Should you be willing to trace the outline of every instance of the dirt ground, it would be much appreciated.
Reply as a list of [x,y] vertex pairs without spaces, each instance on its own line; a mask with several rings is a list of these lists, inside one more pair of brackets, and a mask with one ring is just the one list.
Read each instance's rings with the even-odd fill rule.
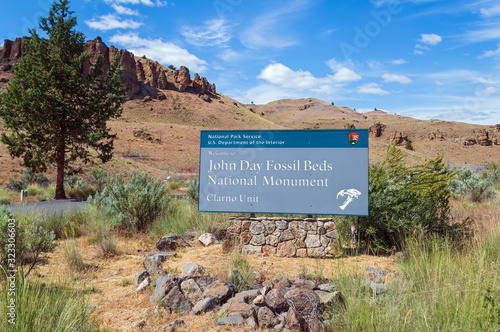
[[[155,314],[154,306],[149,299],[153,290],[152,286],[140,293],[136,293],[136,285],[130,282],[137,271],[143,270],[142,263],[148,251],[154,249],[154,240],[141,235],[133,238],[119,238],[118,243],[119,254],[110,258],[100,256],[97,246],[89,243],[87,235],[74,240],[60,240],[55,252],[51,253],[47,264],[38,267],[34,275],[46,281],[53,280],[68,281],[76,287],[90,289],[90,304],[95,306],[93,313],[103,328],[119,331],[138,331],[137,324],[146,321],[143,331],[161,331],[169,323],[177,319],[183,319],[187,325],[182,327],[188,331],[199,331],[202,326],[204,331],[231,331],[231,328],[217,325],[217,310],[200,316],[170,314],[166,312]],[[294,258],[268,257],[261,254],[245,256],[247,260],[255,270],[263,274],[266,279],[287,277],[293,279],[302,274],[325,278],[333,278],[340,274],[365,274],[367,265],[395,273],[397,266],[391,258],[365,255],[344,258],[328,259]],[[164,263],[163,267],[168,273],[180,276],[184,263],[196,263],[202,265],[211,276],[222,277],[231,259],[230,254],[223,254],[221,244],[205,247],[196,240],[190,248],[178,251],[178,256]],[[64,256],[64,247],[76,240],[76,245],[83,252],[84,262],[90,267],[84,272],[77,272],[69,269]]]

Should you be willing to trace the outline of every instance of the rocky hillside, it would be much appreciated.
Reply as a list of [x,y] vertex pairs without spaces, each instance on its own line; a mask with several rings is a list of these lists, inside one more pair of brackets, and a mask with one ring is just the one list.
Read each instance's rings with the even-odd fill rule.
[[[191,80],[189,69],[181,65],[178,71],[163,66],[156,61],[151,60],[144,57],[136,57],[131,52],[122,49],[120,50],[113,46],[107,46],[99,36],[93,40],[86,41],[85,50],[90,56],[84,65],[84,73],[88,73],[92,65],[96,63],[97,59],[102,55],[104,62],[104,72],[108,71],[116,55],[118,55],[119,59],[119,65],[123,70],[121,77],[129,89],[128,94],[130,100],[148,96],[161,100],[164,96],[160,90],[176,90],[182,92],[187,91],[201,94],[216,95],[216,88],[215,84],[210,84],[205,77],[200,77],[197,72]],[[0,54],[0,71],[14,74],[13,64],[25,53],[25,42],[31,38],[24,37],[18,38],[14,41],[6,40]],[[209,96],[203,98],[208,100]]]
[[437,120],[420,120],[408,117],[392,114],[379,110],[363,113],[347,107],[334,105],[317,99],[307,98],[305,99],[285,99],[276,101],[263,105],[248,104],[247,107],[269,121],[288,128],[323,129],[347,129],[368,128],[370,133],[370,159],[374,162],[380,160],[385,156],[386,148],[389,143],[394,143],[403,148],[412,146],[414,150],[407,150],[409,163],[414,164],[424,162],[443,153],[445,160],[457,166],[466,164],[471,165],[483,164],[491,162],[500,162],[500,124],[488,126]]
[[[199,134],[202,129],[350,129],[368,128],[370,132],[370,161],[377,162],[384,158],[388,144],[395,143],[408,153],[407,161],[411,164],[422,163],[443,153],[445,160],[455,165],[476,165],[491,162],[500,162],[500,125],[484,126],[435,120],[422,120],[391,114],[378,110],[366,113],[360,113],[348,107],[334,105],[314,98],[278,100],[264,105],[244,105],[216,91],[216,85],[196,73],[191,77],[189,69],[185,67],[174,70],[144,57],[138,57],[126,50],[120,50],[113,46],[108,46],[97,37],[86,42],[85,49],[90,55],[84,67],[86,72],[101,54],[107,70],[117,54],[123,71],[122,77],[129,89],[129,101],[125,103],[122,117],[109,122],[110,128],[118,134],[115,146],[115,157],[105,167],[112,171],[126,171],[137,169],[149,171],[152,175],[165,177],[180,173],[196,176],[199,159]],[[12,41],[6,40],[0,51],[0,94],[14,74],[14,66],[25,51],[25,43],[28,38],[24,37]],[[22,169],[16,160],[11,160],[6,147],[0,144],[0,184],[11,177],[18,177]],[[406,150],[410,142],[413,150]]]

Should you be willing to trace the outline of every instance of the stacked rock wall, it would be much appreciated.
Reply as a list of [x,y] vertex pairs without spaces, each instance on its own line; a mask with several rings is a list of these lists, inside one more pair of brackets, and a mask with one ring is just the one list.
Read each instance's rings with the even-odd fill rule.
[[292,218],[270,217],[251,218],[245,217],[231,217],[228,232],[229,235],[238,238],[243,246],[243,251],[250,253],[263,253],[271,256],[288,257],[317,257],[322,258],[331,257],[332,250],[337,244],[338,235],[333,220],[329,218]]

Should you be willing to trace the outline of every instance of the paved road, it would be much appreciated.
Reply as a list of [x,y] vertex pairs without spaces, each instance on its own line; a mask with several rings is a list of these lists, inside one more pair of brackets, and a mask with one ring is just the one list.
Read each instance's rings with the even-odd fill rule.
[[20,213],[31,213],[54,214],[61,214],[66,211],[70,211],[77,212],[83,210],[87,206],[87,202],[82,200],[74,199],[65,199],[63,200],[53,200],[49,201],[28,203],[16,204],[4,205],[0,206],[0,210],[3,206],[4,207],[15,214]]

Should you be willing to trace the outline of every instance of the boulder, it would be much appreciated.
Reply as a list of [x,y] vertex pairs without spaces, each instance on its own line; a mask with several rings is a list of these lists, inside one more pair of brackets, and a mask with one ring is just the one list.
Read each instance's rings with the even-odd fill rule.
[[205,275],[205,270],[202,266],[195,263],[187,263],[183,265],[182,272],[182,276],[200,276]]
[[161,303],[163,307],[167,308],[170,312],[174,312],[187,313],[192,309],[192,303],[187,299],[178,286],[173,286],[166,296],[161,299]]
[[198,239],[205,247],[211,245],[220,243],[215,235],[211,233],[205,233],[201,235],[200,236]]
[[206,288],[202,295],[202,298],[208,298],[208,297],[216,299],[218,303],[223,303],[237,292],[235,286],[230,283],[224,283],[221,281],[217,280]]
[[305,319],[302,316],[298,311],[290,307],[288,311],[287,318],[287,320],[290,330],[295,331],[307,331],[307,327]]
[[164,327],[163,331],[170,332],[180,331],[179,330],[179,329],[182,325],[183,326],[187,324],[182,320],[174,320],[176,321],[172,322],[166,326]]
[[150,278],[149,276],[143,280],[138,286],[136,290],[137,294],[138,293],[145,289],[149,286],[150,282]]
[[231,326],[240,325],[244,323],[244,319],[241,314],[234,314],[236,315],[231,315],[227,317],[219,318],[216,322],[220,325],[229,325]]
[[288,310],[289,306],[282,292],[278,289],[274,288],[265,295],[265,301],[269,307],[275,311],[277,313],[285,312]]
[[156,242],[156,248],[161,251],[174,251],[178,248],[189,247],[191,247],[189,243],[188,243],[180,236],[179,235],[170,233],[161,238],[160,240]]
[[188,299],[190,302],[194,303],[198,302],[202,295],[202,291],[198,284],[196,283],[194,279],[186,279],[188,280],[184,280],[181,284],[181,289],[184,294]]
[[212,310],[217,306],[217,302],[215,299],[211,298],[206,298],[197,302],[193,308],[192,311],[193,314],[198,315]]
[[168,275],[164,276],[161,276],[153,282],[155,289],[151,296],[150,300],[153,304],[157,303],[165,297],[170,291],[174,287],[179,286],[179,279],[172,275]]
[[149,253],[143,261],[143,265],[145,269],[150,273],[148,274],[159,274],[159,272],[161,272],[162,263],[165,262],[168,257],[173,257],[175,256],[175,252],[156,252],[154,251]]
[[302,316],[314,316],[318,311],[319,306],[320,302],[319,296],[313,290],[298,288],[300,289],[292,289],[287,292],[284,297],[289,305],[291,307],[298,311]]
[[133,283],[136,285],[138,285],[143,282],[146,278],[150,276],[149,272],[146,270],[142,270],[144,271],[140,271],[136,272],[136,273],[132,279]]
[[273,311],[270,308],[266,307],[260,307],[258,311],[257,316],[259,324],[261,328],[272,328],[280,323],[280,321]]

